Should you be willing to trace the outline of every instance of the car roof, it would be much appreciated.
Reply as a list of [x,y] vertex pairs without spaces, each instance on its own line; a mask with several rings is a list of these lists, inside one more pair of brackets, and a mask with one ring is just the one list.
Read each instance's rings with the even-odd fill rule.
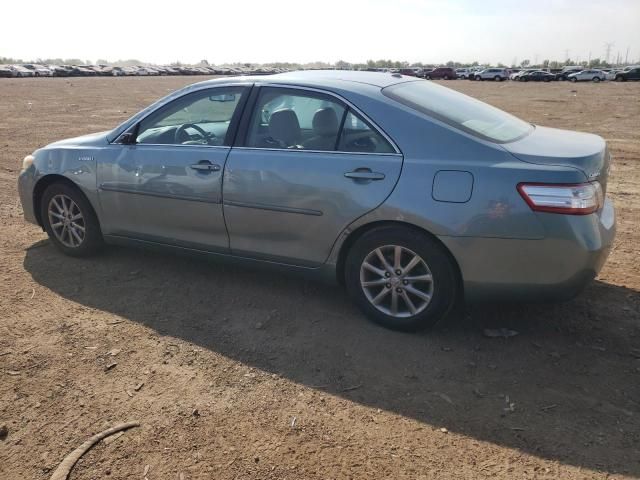
[[382,88],[399,83],[415,81],[415,77],[402,75],[398,73],[359,71],[335,70],[309,70],[305,71],[298,71],[269,75],[262,75],[231,77],[209,80],[196,84],[200,86],[209,84],[214,85],[218,83],[243,82],[249,83],[260,82],[313,87],[331,87],[344,88],[344,82],[349,82],[353,84],[353,89],[357,90],[359,85],[367,85]]

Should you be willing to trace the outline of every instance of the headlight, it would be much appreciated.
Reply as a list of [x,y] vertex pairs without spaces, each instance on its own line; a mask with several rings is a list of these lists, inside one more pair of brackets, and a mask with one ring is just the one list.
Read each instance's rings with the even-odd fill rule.
[[33,163],[33,162],[35,159],[32,155],[28,155],[23,159],[22,170],[22,171],[26,171]]

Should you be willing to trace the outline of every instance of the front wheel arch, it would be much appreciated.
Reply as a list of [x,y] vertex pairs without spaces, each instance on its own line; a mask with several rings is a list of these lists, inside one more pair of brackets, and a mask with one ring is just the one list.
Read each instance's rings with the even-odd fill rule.
[[40,178],[34,187],[33,194],[33,199],[34,213],[39,226],[44,230],[44,224],[41,217],[41,204],[43,195],[46,189],[51,185],[55,183],[59,183],[67,185],[76,190],[82,195],[95,214],[99,223],[99,218],[91,201],[87,197],[80,187],[74,182],[65,176],[57,174],[50,174]]
[[359,227],[349,234],[340,247],[338,258],[336,265],[336,278],[339,284],[345,286],[345,265],[348,254],[353,245],[365,234],[373,230],[392,227],[406,228],[413,231],[427,236],[437,242],[447,254],[455,267],[459,292],[463,294],[463,283],[461,269],[456,259],[448,248],[434,235],[428,231],[422,228],[410,223],[395,221],[375,221],[377,222],[368,223]]

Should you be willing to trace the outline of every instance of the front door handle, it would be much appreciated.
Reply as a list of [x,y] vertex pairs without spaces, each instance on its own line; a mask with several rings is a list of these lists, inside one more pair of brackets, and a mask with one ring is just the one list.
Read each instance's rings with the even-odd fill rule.
[[211,162],[204,160],[194,164],[190,165],[190,169],[191,168],[198,171],[204,172],[213,171],[211,172],[216,172],[221,170],[220,166],[216,164],[212,164]]
[[377,172],[373,172],[368,168],[359,168],[353,171],[344,173],[345,177],[357,180],[383,180],[386,176],[382,173]]

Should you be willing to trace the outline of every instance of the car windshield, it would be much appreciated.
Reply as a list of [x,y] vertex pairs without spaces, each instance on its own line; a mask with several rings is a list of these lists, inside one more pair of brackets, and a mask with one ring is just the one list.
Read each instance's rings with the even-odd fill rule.
[[384,95],[409,107],[473,135],[498,143],[507,143],[523,137],[532,131],[533,126],[503,111],[478,100],[445,87],[426,81],[417,81],[397,84],[381,89]]

